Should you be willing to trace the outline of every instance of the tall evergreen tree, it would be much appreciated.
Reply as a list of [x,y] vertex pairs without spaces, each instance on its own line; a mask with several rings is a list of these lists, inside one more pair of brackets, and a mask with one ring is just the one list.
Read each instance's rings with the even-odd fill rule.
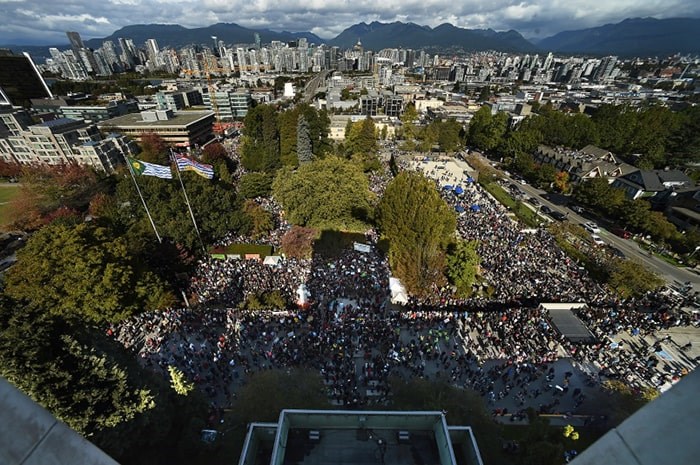
[[300,164],[312,161],[313,155],[311,141],[309,135],[309,125],[303,114],[298,115],[297,130],[297,157]]

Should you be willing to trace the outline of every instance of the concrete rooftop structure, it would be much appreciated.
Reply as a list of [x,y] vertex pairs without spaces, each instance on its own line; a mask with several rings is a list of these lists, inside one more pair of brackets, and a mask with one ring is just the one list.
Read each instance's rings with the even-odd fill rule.
[[239,465],[257,465],[261,464],[280,465],[319,465],[323,464],[362,465],[378,464],[387,465],[437,464],[444,465],[483,465],[478,448],[470,427],[466,426],[454,427],[448,426],[443,412],[425,411],[362,411],[282,410],[278,423],[251,423],[249,427]]
[[611,430],[579,455],[571,464],[576,465],[658,465],[663,464],[688,465],[700,463],[700,443],[697,438],[700,427],[700,371],[695,370],[658,398],[645,406],[623,422],[620,426]]
[[5,465],[117,465],[119,464],[101,450],[74,431],[3,378],[0,378],[0,464]]

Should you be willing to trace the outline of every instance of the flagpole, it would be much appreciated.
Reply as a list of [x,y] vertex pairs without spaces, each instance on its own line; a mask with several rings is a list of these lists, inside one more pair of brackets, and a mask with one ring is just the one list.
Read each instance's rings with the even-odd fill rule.
[[176,170],[178,177],[179,181],[181,185],[185,200],[198,238],[205,255],[207,251],[202,239],[189,201],[182,178],[181,177],[180,170],[177,165],[177,161],[173,153],[172,149],[170,149],[171,160],[176,164]]
[[133,168],[126,155],[124,153],[123,155],[126,163],[135,186],[144,208],[146,212],[151,225],[157,238],[159,243],[162,243],[162,239],[157,230],[156,226],[145,201],[134,175]]

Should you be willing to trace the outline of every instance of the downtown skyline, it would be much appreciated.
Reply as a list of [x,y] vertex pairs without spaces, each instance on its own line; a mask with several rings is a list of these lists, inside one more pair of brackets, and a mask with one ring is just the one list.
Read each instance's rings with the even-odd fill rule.
[[135,24],[178,24],[189,28],[205,26],[220,22],[235,23],[248,28],[298,32],[309,31],[324,39],[332,38],[354,23],[377,21],[385,22],[400,21],[435,27],[444,23],[471,29],[516,30],[529,39],[544,38],[562,31],[580,29],[618,22],[630,17],[653,17],[659,19],[677,17],[700,17],[700,5],[676,0],[663,2],[654,0],[626,0],[599,5],[593,10],[586,0],[575,0],[563,4],[556,0],[498,0],[487,2],[467,0],[458,5],[444,0],[407,1],[389,0],[380,5],[364,0],[353,2],[342,0],[303,2],[295,0],[281,0],[272,4],[267,0],[256,0],[251,2],[212,0],[197,2],[186,0],[110,0],[96,4],[82,0],[58,0],[48,9],[39,0],[0,0],[0,14],[5,18],[0,37],[0,44],[46,45],[67,43],[65,30],[78,31],[84,39],[105,37],[124,26]]

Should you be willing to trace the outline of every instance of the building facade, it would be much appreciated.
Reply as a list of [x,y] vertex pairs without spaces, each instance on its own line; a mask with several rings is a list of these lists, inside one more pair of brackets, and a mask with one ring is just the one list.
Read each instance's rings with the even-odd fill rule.
[[104,121],[98,124],[99,129],[111,132],[118,132],[139,142],[145,133],[157,133],[169,145],[181,147],[193,147],[202,145],[213,138],[213,124],[215,120],[215,113],[208,111],[190,111],[174,112],[170,110],[156,110],[130,114]]
[[27,165],[55,165],[75,163],[111,173],[123,160],[125,155],[137,153],[138,147],[123,136],[115,134],[103,138],[96,126],[83,121],[64,118],[57,119],[38,124],[30,124],[22,110],[4,111],[0,113],[0,159],[6,162]]

